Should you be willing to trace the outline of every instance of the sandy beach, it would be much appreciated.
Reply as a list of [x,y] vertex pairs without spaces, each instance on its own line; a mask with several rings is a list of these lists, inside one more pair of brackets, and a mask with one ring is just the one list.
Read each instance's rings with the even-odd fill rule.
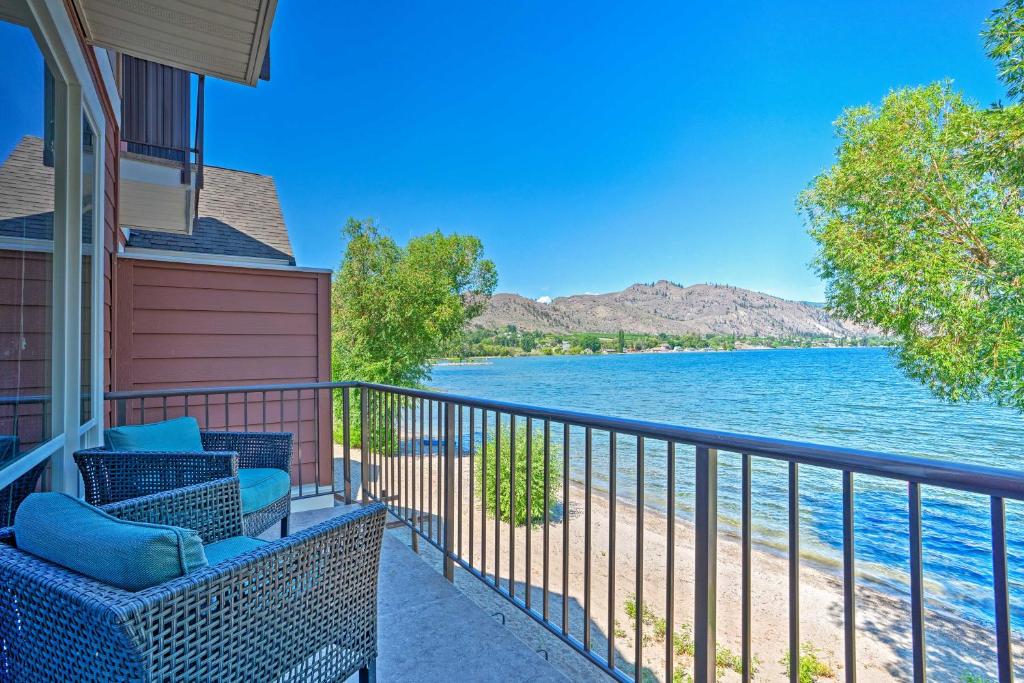
[[[618,668],[633,673],[635,626],[625,606],[636,589],[636,509],[621,499],[615,501],[615,548],[613,557],[609,542],[611,502],[607,493],[593,491],[590,526],[590,596],[585,585],[586,545],[585,489],[575,482],[570,485],[567,514],[563,514],[561,491],[555,497],[548,532],[549,620],[559,626],[562,622],[562,595],[568,596],[569,634],[582,642],[584,635],[584,613],[589,600],[591,650],[603,657],[607,654],[610,623]],[[857,591],[857,676],[860,681],[910,681],[910,609],[904,600],[860,584]],[[755,548],[752,557],[752,651],[758,662],[758,680],[784,679],[783,655],[788,651],[788,562],[781,556]],[[995,637],[989,630],[951,614],[931,610],[926,614],[929,681],[958,681],[969,672],[995,678]],[[642,598],[649,617],[643,631],[642,646],[645,680],[665,680],[666,637],[657,624],[667,616],[667,516],[650,508],[644,508]],[[801,641],[811,644],[839,680],[844,680],[842,585],[840,578],[805,564],[800,571]],[[386,457],[383,471],[371,467],[370,480],[380,479],[386,491],[399,497],[390,503],[408,512],[427,511],[420,518],[425,532],[438,536],[440,459],[436,458]],[[516,597],[527,599],[527,539],[529,535],[529,596],[532,609],[543,610],[544,525],[517,528],[511,535],[507,521],[497,525],[498,573],[504,587],[512,571]],[[461,557],[492,578],[495,571],[495,519],[483,513],[477,489],[471,506],[469,457],[461,458],[461,487],[456,479],[456,543]],[[740,650],[741,609],[741,547],[736,541],[721,533],[718,548],[718,642],[738,657]],[[677,518],[675,527],[674,598],[674,632],[680,637],[693,622],[694,561],[692,524]],[[1015,661],[1024,677],[1024,645],[1015,633]],[[688,672],[692,662],[688,655],[676,655],[674,667]],[[728,669],[719,672],[722,681],[741,680],[738,672]],[[609,577],[613,578],[615,595],[611,618],[609,612]],[[353,449],[353,480],[358,480],[358,451]],[[432,487],[421,491],[419,466]],[[568,583],[563,583],[563,561],[567,564]],[[564,544],[565,523],[568,527],[568,544]]]

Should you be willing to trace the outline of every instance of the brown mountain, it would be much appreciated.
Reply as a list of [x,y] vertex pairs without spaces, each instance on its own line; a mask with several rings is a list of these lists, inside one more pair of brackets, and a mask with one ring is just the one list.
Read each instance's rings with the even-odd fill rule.
[[651,284],[635,284],[622,291],[596,295],[587,294],[556,298],[548,305],[514,294],[501,293],[493,295],[485,312],[471,322],[472,327],[490,329],[513,325],[522,330],[548,332],[615,332],[621,330],[638,333],[697,334],[733,334],[741,336],[783,337],[799,335],[857,337],[870,335],[872,331],[861,325],[833,318],[820,306],[787,300],[762,293],[731,286],[702,284],[685,287],[664,280]]

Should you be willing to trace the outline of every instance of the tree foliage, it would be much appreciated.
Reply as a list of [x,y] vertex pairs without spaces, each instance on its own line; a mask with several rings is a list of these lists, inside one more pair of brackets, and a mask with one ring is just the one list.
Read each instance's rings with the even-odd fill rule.
[[1024,92],[1024,0],[1012,0],[996,10],[987,21],[985,29],[982,34],[988,54],[995,62],[998,69],[1000,78],[1006,86],[1010,97],[1018,100]]
[[429,377],[429,361],[438,355],[445,342],[460,334],[466,323],[482,311],[496,284],[497,276],[493,262],[484,258],[481,241],[472,236],[434,232],[411,239],[404,248],[381,232],[374,222],[349,219],[344,229],[347,245],[341,266],[332,286],[333,376],[338,380],[358,380],[413,387]]
[[826,283],[829,308],[844,316],[879,327],[896,338],[895,354],[903,369],[943,398],[956,401],[986,396],[1024,411],[1024,232],[1021,161],[1024,120],[1020,105],[982,110],[944,83],[891,92],[879,106],[860,106],[845,111],[835,125],[839,143],[835,165],[814,180],[798,201],[820,250],[814,265]]

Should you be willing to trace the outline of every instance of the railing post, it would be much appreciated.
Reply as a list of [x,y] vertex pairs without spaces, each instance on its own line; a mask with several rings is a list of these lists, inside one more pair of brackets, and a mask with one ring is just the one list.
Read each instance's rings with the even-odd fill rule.
[[[347,386],[342,389],[343,399],[343,473],[344,501],[346,505],[352,504],[351,477],[350,429],[350,390]],[[332,411],[333,409],[333,390],[331,395]]]
[[445,447],[445,464],[443,470],[445,498],[444,502],[443,543],[444,553],[443,568],[445,579],[454,582],[454,538],[453,534],[454,524],[454,484],[455,462],[455,405],[450,402],[445,402],[445,427],[444,431]]
[[716,603],[717,581],[717,481],[718,457],[717,450],[699,446],[696,449],[696,504],[695,517],[696,527],[695,550],[695,618],[694,632],[695,644],[694,667],[694,681],[701,683],[711,683],[716,680]]
[[117,408],[116,423],[117,426],[123,426],[127,424],[127,403],[125,399],[118,399],[116,403]]
[[368,420],[368,388],[360,386],[360,426],[361,436],[360,451],[361,479],[360,483],[361,493],[361,504],[366,505],[369,501],[368,491],[369,483],[369,477]]

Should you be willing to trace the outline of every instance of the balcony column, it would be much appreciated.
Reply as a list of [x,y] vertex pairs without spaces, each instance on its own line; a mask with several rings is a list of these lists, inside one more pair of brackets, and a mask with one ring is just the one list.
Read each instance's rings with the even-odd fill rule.
[[695,569],[695,614],[694,637],[695,641],[694,680],[703,683],[711,683],[716,680],[716,604],[717,582],[717,487],[718,454],[716,449],[698,446],[696,450]]

